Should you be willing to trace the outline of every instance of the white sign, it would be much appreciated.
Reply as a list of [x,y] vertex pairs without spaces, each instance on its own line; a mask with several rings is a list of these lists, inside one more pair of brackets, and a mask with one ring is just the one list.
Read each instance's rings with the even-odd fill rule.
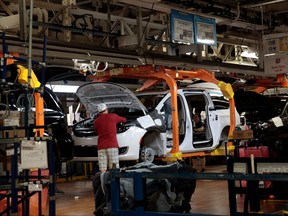
[[276,56],[272,56],[266,57],[264,58],[265,72],[266,75],[271,75],[284,74],[288,73],[288,56],[286,55],[274,55]]
[[24,169],[40,168],[44,169],[48,168],[47,151],[47,142],[45,141],[24,140],[23,141],[22,139],[21,145],[21,149],[20,153],[21,157],[21,168]]
[[43,187],[42,184],[38,184],[30,183],[28,185],[28,190],[31,191],[42,191]]
[[265,56],[266,54],[283,53],[287,53],[288,51],[288,33],[279,33],[277,34],[272,34],[263,36],[263,40],[264,52]]
[[184,43],[194,43],[193,28],[193,22],[191,22],[175,18],[174,19],[174,40],[176,41],[180,41]]
[[286,37],[279,38],[279,51],[282,52],[288,52],[288,36]]
[[236,162],[235,161],[233,169],[234,173],[241,173],[246,174],[248,169],[247,170],[247,165],[246,163]]
[[266,40],[264,43],[264,53],[266,54],[270,54],[278,52],[279,49],[278,44],[279,46],[278,39],[269,39],[271,40]]
[[213,44],[215,43],[214,36],[214,25],[212,24],[207,23],[197,22],[197,41],[200,42],[209,44]]

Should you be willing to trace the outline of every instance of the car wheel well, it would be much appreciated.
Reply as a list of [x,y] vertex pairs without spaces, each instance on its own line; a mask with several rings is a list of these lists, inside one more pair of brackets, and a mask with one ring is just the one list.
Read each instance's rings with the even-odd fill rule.
[[224,127],[221,133],[220,139],[219,140],[219,144],[223,143],[223,142],[228,140],[228,136],[230,128],[230,126],[225,126],[227,127]]
[[164,154],[163,143],[164,143],[162,137],[161,139],[161,134],[159,131],[155,130],[151,130],[146,133],[142,139],[140,149],[144,148],[142,147],[150,148],[154,151],[154,155],[156,156],[160,156]]
[[140,149],[139,157],[141,162],[151,162],[151,163],[153,162],[155,157],[155,153],[153,149],[145,146],[142,146]]

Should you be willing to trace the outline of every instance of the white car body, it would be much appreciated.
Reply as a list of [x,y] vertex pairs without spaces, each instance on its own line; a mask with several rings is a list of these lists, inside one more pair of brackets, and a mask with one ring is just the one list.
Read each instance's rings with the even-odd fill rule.
[[[141,142],[143,142],[144,136],[151,131],[157,131],[158,137],[160,132],[161,133],[165,134],[165,126],[163,116],[154,112],[149,114],[146,108],[130,90],[120,85],[112,83],[89,83],[79,87],[76,93],[82,103],[90,114],[91,117],[75,124],[73,127],[73,133],[72,137],[75,143],[74,161],[93,161],[97,160],[97,142],[98,138],[93,125],[94,117],[97,116],[97,107],[99,103],[105,103],[107,106],[110,112],[114,112],[127,118],[126,124],[121,126],[117,126],[117,139],[119,146],[119,159],[122,161],[134,161],[139,159],[139,153]],[[160,151],[162,156],[165,151]]]
[[[82,94],[85,99],[81,99],[81,94],[77,93],[81,101],[89,110],[96,110],[97,105],[101,102],[105,102],[109,109],[116,109],[118,107],[132,108],[127,101],[133,102],[133,109],[137,108],[134,102],[141,103],[137,109],[142,110],[143,114],[137,117],[125,125],[126,129],[122,132],[117,134],[117,138],[120,150],[119,153],[120,161],[125,161],[138,160],[147,161],[154,160],[154,157],[164,157],[172,149],[172,140],[170,136],[166,131],[163,107],[165,102],[171,97],[170,91],[152,92],[144,92],[137,94],[138,99],[134,94],[124,87],[117,84],[107,83],[93,83],[84,85],[93,85],[104,89],[108,86],[117,86],[117,90],[123,87],[119,93],[120,97],[116,96],[116,91],[113,90],[113,97],[109,98],[109,94],[103,92],[99,92],[93,97],[94,103],[86,98],[91,98],[87,93]],[[178,110],[179,132],[179,150],[183,153],[191,153],[203,151],[208,152],[212,152],[227,140],[230,124],[230,113],[228,100],[224,99],[221,91],[214,86],[210,88],[194,85],[189,88],[182,89],[178,89]],[[96,151],[97,139],[96,135],[89,135],[80,137],[75,134],[75,129],[77,133],[77,123],[74,127],[75,156],[74,160],[89,161],[97,160],[97,157],[92,155],[80,155],[77,158],[77,151],[87,147]],[[205,125],[205,132],[199,133],[193,132],[193,126],[192,115],[196,112],[201,112]],[[236,124],[240,124],[240,118],[236,110]],[[148,112],[140,101],[145,101],[144,105],[152,112]],[[124,91],[126,102],[120,98]],[[132,95],[132,100],[126,98],[128,93]]]
[[[128,150],[126,154],[119,154],[119,160],[124,161],[132,161],[137,160],[139,159],[139,151],[140,141],[147,131],[143,129],[136,127],[132,127],[123,133],[117,134],[117,139],[119,146],[120,150],[122,148],[129,148],[129,152]],[[72,136],[75,144],[76,143],[76,148],[74,152],[75,157],[74,157],[73,161],[94,161],[98,159],[96,155],[97,154],[91,155],[86,156],[84,155],[78,155],[77,152],[77,147],[81,146],[80,149],[87,148],[88,148],[91,153],[94,154],[97,149],[98,140],[97,142],[97,136],[85,137],[79,137],[74,135]],[[130,139],[129,143],[126,141]],[[135,154],[135,152],[138,152],[138,154]],[[133,139],[130,138],[133,137]]]

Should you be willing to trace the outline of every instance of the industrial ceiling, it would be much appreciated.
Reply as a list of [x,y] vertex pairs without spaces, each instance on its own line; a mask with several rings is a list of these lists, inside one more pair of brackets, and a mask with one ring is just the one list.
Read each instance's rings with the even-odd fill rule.
[[[71,59],[80,59],[88,61],[94,61],[102,65],[108,64],[110,67],[128,65],[137,65],[152,64],[189,69],[203,68],[208,70],[239,74],[257,75],[262,76],[264,72],[263,57],[263,36],[288,32],[288,0],[282,0],[212,0],[208,1],[196,0],[140,0],[136,1],[126,0],[29,0],[25,1],[21,0],[0,0],[0,28],[5,34],[1,42],[8,45],[8,51],[15,51],[25,58],[31,50],[32,58],[37,61],[42,61],[43,51],[45,49],[47,67],[53,65],[73,67],[78,65]],[[171,40],[170,15],[172,9],[185,13],[216,19],[217,46],[190,44],[179,44]],[[245,49],[255,52],[259,58],[243,57],[241,54]],[[32,48],[29,52],[29,25],[33,25],[32,36]],[[33,20],[29,19],[29,13],[33,9]],[[43,49],[45,40],[47,40],[47,47]]]

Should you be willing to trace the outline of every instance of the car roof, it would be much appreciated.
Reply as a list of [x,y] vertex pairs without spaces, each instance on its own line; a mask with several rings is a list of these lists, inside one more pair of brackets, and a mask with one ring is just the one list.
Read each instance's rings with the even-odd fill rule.
[[[204,87],[198,86],[194,86],[190,85],[186,87],[182,87],[177,90],[185,92],[186,91],[201,92],[205,91],[218,93],[220,92],[221,94],[220,88],[207,88],[203,86]],[[146,90],[144,91],[143,91],[135,93],[137,95],[141,95],[154,94],[152,95],[161,94],[167,94],[171,91],[169,90]]]

